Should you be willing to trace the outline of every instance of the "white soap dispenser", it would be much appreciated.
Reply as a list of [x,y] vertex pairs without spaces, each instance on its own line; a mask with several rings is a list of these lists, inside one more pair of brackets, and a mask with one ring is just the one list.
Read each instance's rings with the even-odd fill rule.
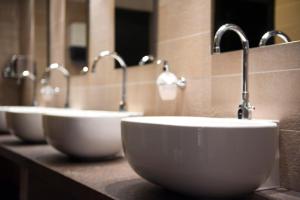
[[[170,68],[167,61],[159,59],[154,62],[158,65],[163,65],[163,71],[158,77],[156,81],[157,87],[158,85],[159,94],[162,100],[167,101],[173,100],[176,98],[177,94],[177,87],[181,88],[181,89],[185,88],[186,84],[186,80],[183,76],[178,79],[177,77],[174,73],[170,72]],[[150,55],[146,55],[148,56],[145,56],[140,60],[139,65],[143,65],[148,62],[150,61],[154,61],[154,57]]]

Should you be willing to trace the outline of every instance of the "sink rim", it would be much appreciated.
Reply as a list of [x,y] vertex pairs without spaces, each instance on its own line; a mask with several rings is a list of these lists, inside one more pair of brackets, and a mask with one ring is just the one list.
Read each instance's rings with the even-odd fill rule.
[[137,112],[117,111],[113,111],[93,110],[89,110],[71,109],[67,109],[63,110],[51,110],[43,112],[43,116],[45,117],[49,117],[68,118],[109,118],[120,117],[122,118],[130,116],[140,116],[144,114],[142,113]]
[[255,128],[274,127],[278,127],[278,120],[265,120],[261,119],[243,120],[235,118],[218,118],[208,117],[186,116],[140,116],[138,117],[134,117],[126,118],[122,119],[121,123],[133,123],[145,125],[167,126],[184,127],[207,128]]
[[113,111],[91,110],[83,110],[71,108],[67,108],[45,107],[23,106],[8,106],[5,108],[5,112],[15,114],[37,114],[45,116],[53,117],[70,118],[86,118],[113,117],[118,117],[137,116],[141,116],[142,114],[143,113],[133,112],[123,112]]
[[24,106],[9,106],[6,111],[7,113],[18,114],[42,114],[47,111],[50,110],[63,110],[63,108],[47,107]]

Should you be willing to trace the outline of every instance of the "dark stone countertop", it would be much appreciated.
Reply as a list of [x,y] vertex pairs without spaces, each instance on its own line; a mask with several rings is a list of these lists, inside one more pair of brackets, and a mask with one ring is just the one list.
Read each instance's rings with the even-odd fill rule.
[[[75,187],[77,191],[82,189],[83,191],[90,192],[89,195],[95,195],[94,199],[133,200],[163,200],[167,199],[178,200],[193,200],[191,198],[167,191],[140,178],[131,168],[124,158],[119,158],[114,160],[92,161],[94,162],[75,161],[57,151],[49,145],[43,144],[32,144],[34,145],[25,144],[13,136],[7,135],[0,135],[0,156],[8,159],[20,165],[26,166],[50,181],[58,182],[65,181],[64,187],[70,187],[71,192]],[[282,189],[280,190],[268,190],[255,193],[246,197],[240,198],[240,200],[300,200],[300,194],[292,191]]]

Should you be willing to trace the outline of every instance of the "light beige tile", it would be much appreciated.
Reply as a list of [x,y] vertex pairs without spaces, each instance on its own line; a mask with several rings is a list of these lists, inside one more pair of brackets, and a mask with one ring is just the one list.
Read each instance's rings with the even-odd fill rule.
[[76,108],[89,109],[101,110],[112,111],[117,111],[118,109],[119,102],[120,96],[120,87],[113,85],[109,86],[96,86],[78,87],[74,87],[72,88],[71,97],[71,106]]
[[[300,130],[300,117],[299,113],[300,107],[300,93],[296,86],[300,77],[300,70],[294,70],[296,71],[275,72],[251,74],[249,82],[250,86],[250,101],[256,108],[253,114],[253,118],[272,119],[280,120],[280,125],[282,129],[296,130]],[[213,114],[216,116],[236,117],[236,113],[241,97],[241,76],[224,76],[222,77],[212,77],[212,98]]]
[[50,40],[50,63],[59,62],[57,63],[65,64],[65,16],[66,0],[51,0],[50,3],[50,36],[49,34]]
[[210,41],[210,34],[204,34],[202,35],[194,36],[182,39],[172,41],[168,42],[163,42],[158,44],[158,57],[162,59],[166,59],[169,63],[171,71],[175,72],[179,76],[183,76],[189,79],[194,79],[202,77],[209,77],[211,73],[211,64]]
[[129,111],[141,112],[145,115],[157,115],[159,114],[155,112],[156,102],[156,97],[158,94],[156,86],[157,85],[153,82],[154,83],[137,84],[133,84],[129,85],[128,90],[128,102],[127,106]]
[[[300,57],[298,56],[300,53],[300,42],[292,42],[294,43],[274,45],[258,48],[254,48],[250,49],[249,58],[249,73],[257,72],[261,72],[281,70],[294,69],[300,68]],[[214,54],[212,57],[212,75],[221,75],[236,74],[241,73],[242,59],[242,51],[234,51],[218,54]]]
[[212,112],[211,114],[216,117],[236,117],[236,114],[238,106],[240,102],[241,91],[240,86],[240,76],[228,76],[224,77],[212,77],[211,88],[211,92]]
[[159,17],[158,26],[158,31],[159,29],[158,38],[159,41],[163,41],[200,33],[203,32],[210,32],[211,26],[211,19],[210,15],[211,5],[211,0],[184,0],[186,1],[178,0],[160,0],[159,3],[158,19]]
[[255,48],[250,50],[250,58],[249,56],[250,67],[254,72],[273,71],[280,70],[295,69],[299,69],[300,67],[300,56],[299,58],[300,50],[300,42],[291,42],[293,43],[283,44],[273,45],[260,48]]
[[195,80],[191,80],[187,83],[187,87],[181,93],[182,97],[183,96],[179,106],[183,108],[182,109],[181,115],[194,116],[210,116],[211,114],[211,79],[209,78],[201,78],[203,79]]
[[[211,61],[212,63],[211,69],[212,71],[212,75],[223,75],[228,74],[226,75],[233,74],[237,74],[241,73],[242,59],[242,51],[231,51],[233,52],[228,52],[217,54],[213,54],[212,57]],[[250,67],[249,67],[250,69],[252,68]]]

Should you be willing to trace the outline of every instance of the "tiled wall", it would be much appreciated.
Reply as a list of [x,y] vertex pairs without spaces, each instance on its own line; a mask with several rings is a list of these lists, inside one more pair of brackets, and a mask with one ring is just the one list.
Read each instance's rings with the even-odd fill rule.
[[[14,54],[19,52],[19,23],[18,19],[19,15],[19,8],[17,0],[1,0],[0,3],[0,62],[0,68],[2,69],[8,61],[9,58]],[[14,80],[6,80],[0,75],[0,104],[5,105],[13,105],[18,104],[20,99],[18,92],[19,88]]]
[[[250,69],[250,98],[251,102],[256,108],[253,114],[254,118],[275,119],[280,120],[280,149],[281,157],[280,161],[281,173],[281,179],[283,186],[300,191],[300,113],[300,93],[298,85],[300,78],[300,43],[297,42],[285,45],[279,45],[253,49],[250,50],[250,61],[249,65]],[[240,97],[240,59],[241,51],[212,56],[212,102],[212,112],[214,116],[235,116],[236,110]]]
[[[241,52],[237,51],[211,56],[211,20],[212,11],[211,0],[158,0],[158,40],[157,44],[158,57],[167,59],[171,66],[171,70],[177,74],[185,76],[188,82],[185,90],[179,92],[177,99],[173,101],[165,102],[160,99],[155,83],[155,79],[161,71],[161,67],[152,65],[141,67],[128,68],[128,110],[133,111],[142,111],[147,115],[182,115],[228,117],[235,117],[241,94],[240,87]],[[300,191],[300,93],[298,83],[300,79],[300,42],[289,44],[250,49],[250,100],[255,107],[254,118],[281,119],[280,142],[281,164],[281,178],[283,186]],[[71,106],[86,109],[117,110],[120,97],[121,70],[114,70],[111,59],[105,59],[98,64],[96,74],[89,74],[85,76],[76,76],[72,78],[71,99]],[[114,30],[113,25],[114,15],[113,0],[90,0],[90,34],[89,59],[90,63],[99,50],[113,50],[114,44],[113,34]],[[54,51],[51,60],[55,62]],[[61,101],[56,102],[62,105]]]

